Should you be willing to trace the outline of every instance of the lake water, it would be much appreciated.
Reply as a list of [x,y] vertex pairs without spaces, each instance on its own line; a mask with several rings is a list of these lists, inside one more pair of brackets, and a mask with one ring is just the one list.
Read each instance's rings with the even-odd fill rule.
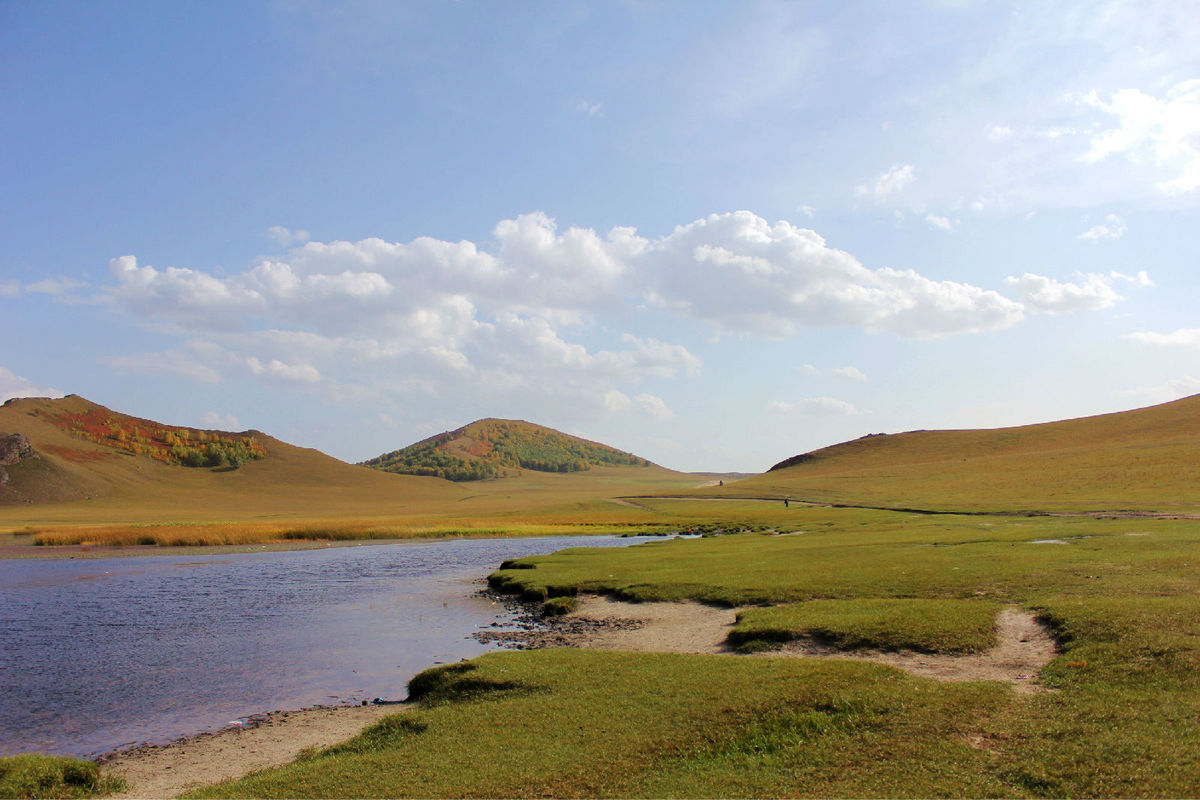
[[266,711],[405,697],[407,679],[428,666],[469,658],[495,648],[472,639],[473,632],[515,619],[512,610],[481,595],[479,581],[504,559],[576,546],[622,546],[642,539],[610,537],[547,537],[526,539],[470,539],[207,556],[153,556],[101,559],[0,560],[0,755],[34,751],[87,757],[142,742],[158,743],[222,727],[239,718]]

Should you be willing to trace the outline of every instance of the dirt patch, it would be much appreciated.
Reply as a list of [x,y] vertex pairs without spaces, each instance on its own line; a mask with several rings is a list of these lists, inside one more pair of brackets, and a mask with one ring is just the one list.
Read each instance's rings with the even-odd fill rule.
[[163,746],[145,745],[132,750],[106,755],[100,759],[102,772],[123,776],[131,788],[114,798],[167,798],[214,782],[241,777],[253,771],[290,762],[303,750],[310,747],[324,747],[339,743],[359,733],[363,727],[387,715],[403,710],[405,705],[381,705],[307,709],[302,711],[278,712],[254,717],[244,725],[232,726],[219,731],[179,740]]
[[[599,597],[580,597],[578,609],[571,615],[522,632],[521,647],[575,646],[592,649],[727,654],[726,636],[735,622],[736,610],[693,603],[626,603]],[[990,680],[1004,682],[1027,694],[1045,690],[1037,683],[1037,672],[1056,655],[1056,644],[1050,631],[1029,613],[1010,606],[996,616],[997,645],[984,653],[968,655],[942,655],[900,651],[862,650],[840,651],[810,639],[797,640],[758,656],[856,659],[887,664],[918,675],[944,681]]]
[[941,655],[903,651],[893,652],[872,650],[840,651],[807,639],[787,643],[778,654],[808,657],[859,659],[891,665],[911,673],[944,681],[997,681],[1011,684],[1022,693],[1035,693],[1046,690],[1037,683],[1037,672],[1053,659],[1057,650],[1055,641],[1050,631],[1030,614],[1015,607],[1002,609],[996,619],[997,645],[983,653],[964,655]]

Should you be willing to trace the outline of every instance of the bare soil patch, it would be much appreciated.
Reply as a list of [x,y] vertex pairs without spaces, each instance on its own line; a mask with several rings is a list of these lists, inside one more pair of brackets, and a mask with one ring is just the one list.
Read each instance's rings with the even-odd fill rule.
[[[735,622],[736,610],[691,603],[627,603],[600,597],[580,597],[578,610],[560,620],[553,620],[517,634],[494,634],[495,638],[522,647],[572,646],[596,649],[698,653],[731,653],[724,640]],[[1044,691],[1037,681],[1037,672],[1056,655],[1056,644],[1050,631],[1029,613],[1011,606],[997,616],[997,645],[984,653],[965,655],[942,655],[906,651],[860,650],[840,651],[811,639],[800,639],[758,656],[856,659],[891,665],[917,675],[944,681],[990,680],[1008,683],[1023,693]]]
[[145,745],[132,750],[110,754],[100,758],[101,768],[106,774],[120,775],[128,782],[129,789],[115,798],[169,798],[210,783],[243,776],[259,769],[289,763],[306,748],[331,746],[356,735],[362,728],[384,716],[403,710],[407,705],[388,705],[315,708],[289,712],[276,712],[255,718],[250,723],[175,741],[163,746]]

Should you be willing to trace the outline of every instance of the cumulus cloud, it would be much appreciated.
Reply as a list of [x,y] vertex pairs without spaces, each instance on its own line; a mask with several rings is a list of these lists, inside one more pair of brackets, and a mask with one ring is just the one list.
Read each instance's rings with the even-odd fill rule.
[[1127,232],[1127,227],[1122,218],[1115,214],[1108,214],[1103,222],[1078,235],[1078,239],[1096,242],[1103,240],[1113,240],[1121,238]]
[[203,425],[209,429],[213,429],[231,431],[237,431],[241,429],[241,424],[236,416],[230,414],[222,415],[213,411],[208,411],[203,414],[201,420]]
[[600,102],[581,99],[574,104],[575,110],[583,113],[591,117],[604,117],[603,104]]
[[1122,299],[1112,286],[1112,277],[1093,273],[1079,276],[1080,283],[1061,282],[1051,278],[1030,273],[1017,277],[1008,277],[1007,284],[1015,290],[1023,303],[1035,311],[1050,314],[1059,314],[1098,310],[1111,307]]
[[603,403],[606,409],[612,412],[619,412],[627,410],[632,407],[632,400],[624,393],[616,389],[605,392],[603,396]]
[[1014,132],[1012,128],[1006,125],[996,124],[988,124],[985,128],[985,136],[989,142],[998,143],[1011,138]]
[[50,278],[24,285],[24,292],[31,293],[45,294],[57,297],[65,294],[73,289],[83,287],[86,283],[63,277]]
[[948,231],[953,229],[953,223],[949,218],[932,213],[925,214],[925,220],[932,227]]
[[1081,99],[1082,104],[1114,117],[1115,124],[1092,135],[1089,150],[1081,157],[1085,163],[1098,163],[1116,155],[1122,155],[1135,163],[1151,162],[1163,172],[1174,176],[1156,183],[1157,188],[1169,195],[1188,193],[1200,187],[1200,77],[1176,83],[1161,99],[1135,89],[1122,89],[1115,92],[1106,100],[1093,90]]
[[311,238],[308,231],[302,229],[292,230],[284,226],[276,225],[267,229],[266,234],[268,238],[279,246],[284,248],[306,243]]
[[1200,378],[1190,377],[1191,376],[1169,380],[1158,386],[1139,387],[1124,393],[1129,396],[1138,398],[1150,403],[1161,403],[1193,395],[1200,394]]
[[1128,334],[1124,337],[1130,340],[1154,345],[1196,348],[1200,348],[1200,328],[1182,328],[1170,333],[1144,332],[1136,332]]
[[828,396],[803,398],[795,403],[780,401],[770,401],[767,405],[768,410],[780,414],[793,414],[819,416],[850,416],[859,415],[863,413],[851,403]]
[[1029,310],[1058,313],[1107,307],[1119,299],[1111,284],[1119,277],[1085,276],[1078,285],[1027,274],[1009,281],[1021,299],[967,283],[930,279],[914,270],[870,269],[846,252],[830,247],[817,232],[782,221],[772,224],[750,212],[740,211],[697,219],[653,240],[630,228],[563,228],[540,211],[499,222],[487,247],[424,237],[400,243],[371,238],[358,241],[307,242],[229,275],[185,267],[143,265],[131,254],[110,261],[111,281],[97,291],[104,303],[178,337],[181,344],[159,352],[114,356],[105,362],[118,370],[181,376],[200,382],[255,379],[353,398],[418,391],[441,395],[486,393],[519,398],[549,391],[595,409],[660,411],[635,391],[642,380],[683,378],[701,371],[702,361],[682,344],[613,331],[607,325],[634,310],[655,309],[669,317],[698,321],[718,335],[788,337],[805,328],[840,327],[924,339],[1001,329],[1019,322]]
[[870,184],[861,185],[856,188],[856,194],[863,196],[870,196],[877,200],[887,199],[899,193],[915,180],[915,167],[910,164],[894,164],[889,169],[882,173]]
[[635,399],[637,406],[644,412],[658,419],[668,419],[675,416],[673,411],[668,407],[663,399],[657,396],[645,393],[638,395]]
[[40,386],[25,378],[17,375],[4,367],[0,367],[0,404],[12,398],[29,397],[63,397],[63,392],[52,388]]
[[680,227],[662,239],[649,245],[641,258],[643,278],[652,282],[650,301],[682,315],[704,320],[721,332],[787,337],[804,327],[851,326],[913,338],[930,338],[1007,327],[1023,318],[1022,306],[994,291],[952,281],[934,281],[912,270],[868,269],[848,253],[829,247],[818,233],[780,221],[773,225],[748,211],[714,215]]
[[21,291],[21,285],[16,281],[0,281],[0,297],[14,298],[20,295]]
[[830,372],[835,377],[857,382],[864,382],[868,381],[867,375],[857,368],[853,366],[837,367]]

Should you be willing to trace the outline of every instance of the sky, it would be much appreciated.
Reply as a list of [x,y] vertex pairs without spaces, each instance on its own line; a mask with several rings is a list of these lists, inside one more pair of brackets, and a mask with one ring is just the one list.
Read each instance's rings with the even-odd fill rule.
[[123,412],[177,425],[263,432],[355,462],[485,417],[522,418],[630,451],[675,470],[760,472],[786,457],[871,433],[1019,425],[1131,409],[1200,392],[1200,1],[1122,2],[649,2],[65,2],[0,2],[0,398],[75,393]]

